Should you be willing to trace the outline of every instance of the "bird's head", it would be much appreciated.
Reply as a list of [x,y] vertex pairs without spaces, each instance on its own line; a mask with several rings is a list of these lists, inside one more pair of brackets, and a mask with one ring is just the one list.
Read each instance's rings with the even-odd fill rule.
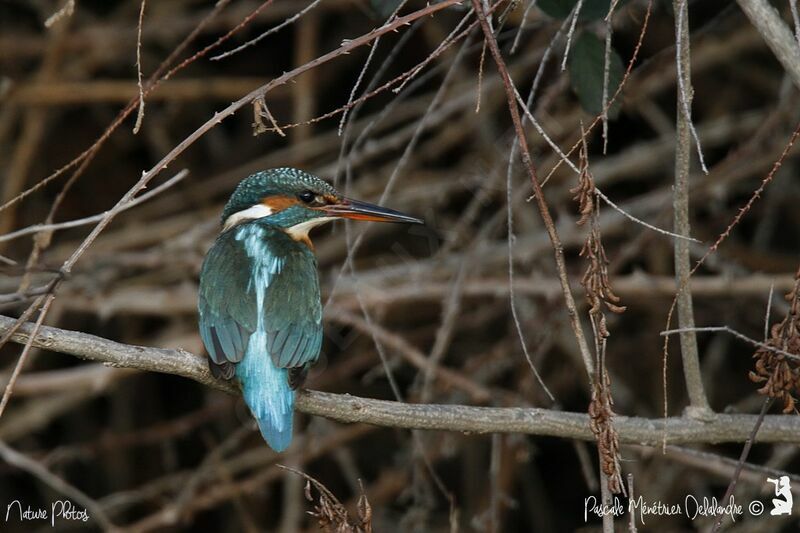
[[384,222],[396,222],[422,224],[422,220],[390,209],[344,197],[333,187],[318,177],[294,168],[278,168],[259,172],[241,181],[225,207],[222,218],[223,231],[247,221],[264,218],[272,224],[280,227],[296,240],[308,242],[308,232],[311,228],[339,218]]

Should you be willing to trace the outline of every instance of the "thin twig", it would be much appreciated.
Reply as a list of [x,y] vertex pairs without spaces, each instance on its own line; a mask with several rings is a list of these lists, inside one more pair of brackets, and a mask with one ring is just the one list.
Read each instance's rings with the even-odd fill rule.
[[[379,355],[381,362],[391,389],[397,403],[404,403],[403,397],[385,353],[383,345],[375,334],[371,316],[363,301],[359,295],[359,303],[363,314],[371,333],[373,342]],[[416,451],[422,459],[428,473],[440,492],[449,502],[451,509],[451,515],[455,505],[455,501],[453,496],[441,478],[435,470],[432,463],[425,450],[424,445],[420,436],[416,431],[411,431],[412,437]],[[429,369],[435,367],[432,363]]]
[[[378,202],[379,204],[385,201],[391,193],[401,171],[407,164],[422,134],[429,124],[431,112],[439,106],[454,75],[458,66],[471,44],[471,38],[467,36],[472,32],[472,24],[458,35],[454,30],[437,49],[416,67],[401,76],[412,76],[416,73],[436,55],[463,37],[467,38],[461,47],[434,96],[414,128],[414,132],[405,147],[403,153],[396,164],[384,187]],[[354,240],[351,246],[348,246],[346,257],[334,281],[333,288],[325,303],[326,308],[330,303],[335,295],[336,287],[345,270],[352,267],[352,261],[362,242],[366,230],[363,230]],[[403,83],[409,81],[412,77],[407,77]],[[468,18],[464,16],[462,23]],[[403,84],[394,90],[402,88]],[[494,7],[500,4],[497,2]]]
[[76,0],[66,0],[64,6],[49,17],[45,20],[44,25],[47,29],[51,27],[56,23],[64,18],[71,17],[74,11]]
[[[405,46],[409,42],[416,32],[421,26],[421,21],[416,21],[409,29],[404,32],[375,73],[365,89],[365,93],[369,93],[373,90],[389,68],[395,61]],[[341,169],[347,151],[351,126],[360,111],[365,99],[353,106],[352,111],[349,115],[349,120],[345,120],[345,127],[343,132],[340,136],[342,137],[336,167],[333,178],[333,182],[334,186],[338,186]],[[359,139],[366,138],[366,132],[371,129],[368,125],[361,133],[358,138],[353,144],[350,152],[354,151],[359,143]],[[381,112],[381,116],[396,105],[397,99],[395,99]],[[366,72],[366,65],[362,68],[362,72]]]
[[[613,495],[610,490],[608,481],[604,472],[603,471],[603,459],[602,454],[598,447],[599,461],[599,473],[601,496],[602,505],[606,508],[611,508],[613,503]],[[609,512],[602,515],[602,525],[603,533],[614,533],[615,529],[614,522],[614,514]]]
[[561,72],[565,71],[568,59],[572,41],[576,26],[583,4],[583,0],[578,0],[578,1],[572,13],[572,15],[569,30],[567,34],[567,40],[561,66]]
[[[463,16],[459,22],[450,33],[437,47],[433,52],[414,69],[410,76],[403,81],[399,86],[393,89],[393,93],[397,94],[404,89],[406,85],[414,79],[417,74],[421,71],[436,57],[438,57],[445,48],[450,46],[459,36],[465,34],[461,30],[464,25],[470,18],[473,13],[469,12]],[[467,30],[471,30],[473,25],[469,25]],[[495,7],[501,2],[496,2]]]
[[[31,474],[55,491],[66,496],[84,507],[91,519],[96,519],[105,531],[116,531],[117,527],[112,523],[101,506],[81,490],[54,474],[39,462],[11,448],[4,442],[0,440],[0,455],[6,462]],[[56,516],[51,517],[54,521]]]
[[605,20],[605,38],[604,61],[603,81],[602,102],[602,127],[603,149],[603,154],[607,154],[608,136],[608,114],[609,108],[608,104],[612,43],[613,28],[612,23],[612,16],[615,3],[610,5],[608,13]]
[[285,27],[292,24],[319,4],[323,0],[313,0],[310,4],[294,15],[288,18],[279,24],[256,37],[237,47],[223,53],[210,57],[210,61],[218,61],[228,57],[237,53],[256,44],[268,36],[272,34],[276,33]]
[[547,386],[535,365],[532,357],[528,349],[526,340],[517,310],[515,289],[513,249],[515,239],[513,225],[513,208],[512,183],[511,179],[512,175],[512,165],[509,165],[507,172],[506,197],[507,213],[508,277],[509,301],[511,309],[512,317],[520,344],[522,348],[524,356],[536,379],[552,403],[555,402],[555,397]]
[[141,127],[144,116],[145,106],[144,93],[142,81],[141,52],[141,47],[143,20],[145,10],[146,0],[141,0],[141,3],[138,22],[136,49],[137,82],[139,93],[139,103],[137,115],[133,131],[134,134],[138,134]]
[[[738,461],[732,478],[723,497],[720,501],[720,505],[725,506],[732,497],[742,470],[761,426],[768,411],[774,400],[772,397],[765,398],[760,412],[753,427],[750,435],[746,440]],[[720,513],[717,517],[711,530],[714,533],[720,529],[725,513]]]
[[665,230],[652,225],[632,215],[620,207],[607,197],[600,189],[595,186],[594,192],[610,207],[624,216],[633,222],[665,236],[675,239],[682,239],[692,242],[701,243],[701,241],[688,235],[682,235]]
[[702,171],[708,175],[699,138],[693,123],[691,112],[691,103],[693,99],[694,91],[691,83],[690,60],[690,48],[688,14],[688,7],[687,0],[673,0],[673,5],[676,15],[676,63],[679,94],[678,102],[682,110],[679,114],[678,123],[684,122],[688,132],[694,141]]
[[[352,104],[356,93],[377,50],[381,38],[377,38],[370,48],[369,54],[362,67],[348,97],[348,105]],[[339,124],[338,131],[338,135],[342,136],[343,131],[348,115],[349,106],[343,112]],[[402,0],[397,6],[388,18],[387,21],[393,20],[404,6],[408,0]],[[377,77],[372,80],[377,82]]]
[[[628,495],[629,501],[635,501],[634,484],[634,478],[633,473],[628,472],[627,477]],[[629,519],[628,526],[629,533],[636,533],[638,532],[636,524],[635,511],[635,507],[631,507],[629,515]]]
[[580,170],[567,156],[545,131],[528,108],[515,87],[514,89],[515,97],[521,106],[526,117],[534,126],[539,133],[551,147],[561,160],[567,164],[576,174],[580,174]]
[[[555,398],[549,390],[534,364],[533,359],[528,350],[527,343],[517,311],[515,285],[513,249],[515,240],[513,225],[513,215],[514,199],[512,193],[513,188],[512,183],[514,164],[520,147],[520,138],[515,135],[510,151],[506,171],[506,208],[507,244],[508,284],[509,301],[517,336],[522,347],[524,356],[535,377],[551,401],[555,402]],[[536,120],[530,109],[536,95],[536,91],[545,65],[555,43],[564,29],[567,21],[565,21],[553,37],[544,53],[526,101],[522,101],[515,87],[515,93],[525,112],[522,118],[523,127],[526,120]],[[531,4],[535,4],[535,0],[531,0]],[[542,136],[549,139],[546,135]]]
[[[428,357],[432,364],[425,369],[420,397],[422,402],[430,401],[436,366],[440,365],[442,359],[445,355],[452,339],[463,297],[464,283],[468,269],[465,261],[459,269],[451,285],[445,300],[442,304],[442,317],[434,339],[434,342]],[[362,298],[359,303],[364,303]]]
[[528,4],[524,10],[523,15],[510,51],[511,55],[515,54],[519,45],[521,38],[522,32],[525,27],[529,13],[536,4],[537,0],[529,0]]
[[751,338],[727,326],[713,326],[703,327],[683,328],[661,331],[660,336],[666,336],[683,333],[689,330],[693,332],[721,332],[728,333],[741,340],[755,347],[770,351],[784,356],[793,360],[800,361],[800,355],[791,353],[776,347],[764,343]]
[[[193,62],[202,57],[209,51],[224,42],[236,32],[242,29],[249,17],[224,36],[194,55],[167,71],[172,62],[183,52],[194,39],[223,8],[228,4],[231,0],[219,0],[210,12],[170,54],[150,77],[145,87],[145,97],[164,81]],[[24,191],[0,205],[0,213],[6,209],[41,189],[71,169],[93,157],[113,133],[136,108],[138,98],[132,98],[124,109],[120,112],[97,140],[88,148],[72,160]],[[256,12],[265,7],[273,0],[267,0]]]
[[774,291],[774,283],[771,283],[769,291],[764,323],[764,343],[767,343],[769,339],[769,329],[771,310],[772,303]]
[[476,101],[475,112],[476,114],[480,112],[481,101],[483,76],[485,60],[486,44],[484,40],[481,52],[478,69],[478,76],[476,94]]
[[2,416],[13,392],[17,380],[26,361],[32,345],[32,341],[40,329],[49,309],[53,299],[50,294],[45,300],[33,329],[30,340],[25,344],[3,393],[2,399],[0,401],[0,418]]
[[[607,107],[612,106],[620,95],[630,76],[634,65],[639,56],[648,27],[653,7],[653,0],[648,0],[647,7],[637,42],[622,79],[619,85],[607,103]],[[586,129],[586,134],[589,134],[602,119],[602,113],[596,116]],[[564,160],[559,160],[549,171],[543,182],[547,182],[561,165]],[[581,141],[579,138],[565,155],[569,156],[581,147]]]
[[[105,213],[100,214],[64,222],[49,224],[39,224],[26,227],[0,236],[0,242],[9,241],[23,236],[42,231],[53,231],[74,228],[98,222],[102,219]],[[124,207],[124,211],[141,204],[163,192],[179,182],[189,175],[188,169],[184,169],[174,176],[162,184],[137,197]]]
[[592,357],[578,316],[577,309],[570,287],[561,243],[537,176],[529,150],[515,99],[515,89],[496,41],[479,0],[472,0],[473,8],[476,12],[494,60],[503,81],[509,109],[519,143],[522,159],[530,178],[534,191],[538,208],[552,245],[558,274],[571,326],[588,374],[592,380]]

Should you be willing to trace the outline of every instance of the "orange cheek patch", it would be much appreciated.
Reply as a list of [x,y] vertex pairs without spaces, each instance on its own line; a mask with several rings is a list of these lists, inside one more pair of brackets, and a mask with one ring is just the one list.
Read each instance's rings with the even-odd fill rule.
[[273,196],[268,196],[262,199],[262,204],[269,208],[273,214],[295,205],[299,204],[299,200],[292,197],[281,195],[271,195]]
[[312,242],[308,236],[309,235],[306,235],[301,238],[299,242],[301,242],[305,244],[310,250],[314,251],[315,249]]

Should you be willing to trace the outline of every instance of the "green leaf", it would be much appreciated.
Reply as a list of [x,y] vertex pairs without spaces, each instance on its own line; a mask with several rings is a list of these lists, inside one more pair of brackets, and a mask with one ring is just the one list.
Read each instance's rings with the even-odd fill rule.
[[[579,100],[582,108],[589,113],[596,115],[602,112],[605,53],[605,43],[592,33],[582,32],[572,43],[569,60],[569,69],[571,85]],[[612,48],[610,56],[609,67],[608,98],[613,96],[622,80],[624,72],[622,60]],[[618,114],[621,103],[621,95],[617,99],[609,110],[609,116],[613,118]]]
[[[545,13],[553,18],[562,19],[566,18],[572,11],[578,0],[539,0],[537,6]],[[612,0],[584,0],[578,20],[584,22],[604,18],[608,13],[608,11]],[[628,1],[626,0],[621,0],[615,8],[615,13]]]

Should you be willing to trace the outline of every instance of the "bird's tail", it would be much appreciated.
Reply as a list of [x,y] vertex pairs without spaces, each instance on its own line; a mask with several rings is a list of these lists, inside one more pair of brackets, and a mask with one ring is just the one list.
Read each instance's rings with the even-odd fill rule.
[[290,445],[292,437],[294,391],[289,387],[287,369],[277,368],[264,348],[267,343],[264,335],[257,331],[252,334],[243,360],[237,365],[236,374],[242,386],[245,401],[256,420],[264,438],[271,448],[277,452],[282,452]]

